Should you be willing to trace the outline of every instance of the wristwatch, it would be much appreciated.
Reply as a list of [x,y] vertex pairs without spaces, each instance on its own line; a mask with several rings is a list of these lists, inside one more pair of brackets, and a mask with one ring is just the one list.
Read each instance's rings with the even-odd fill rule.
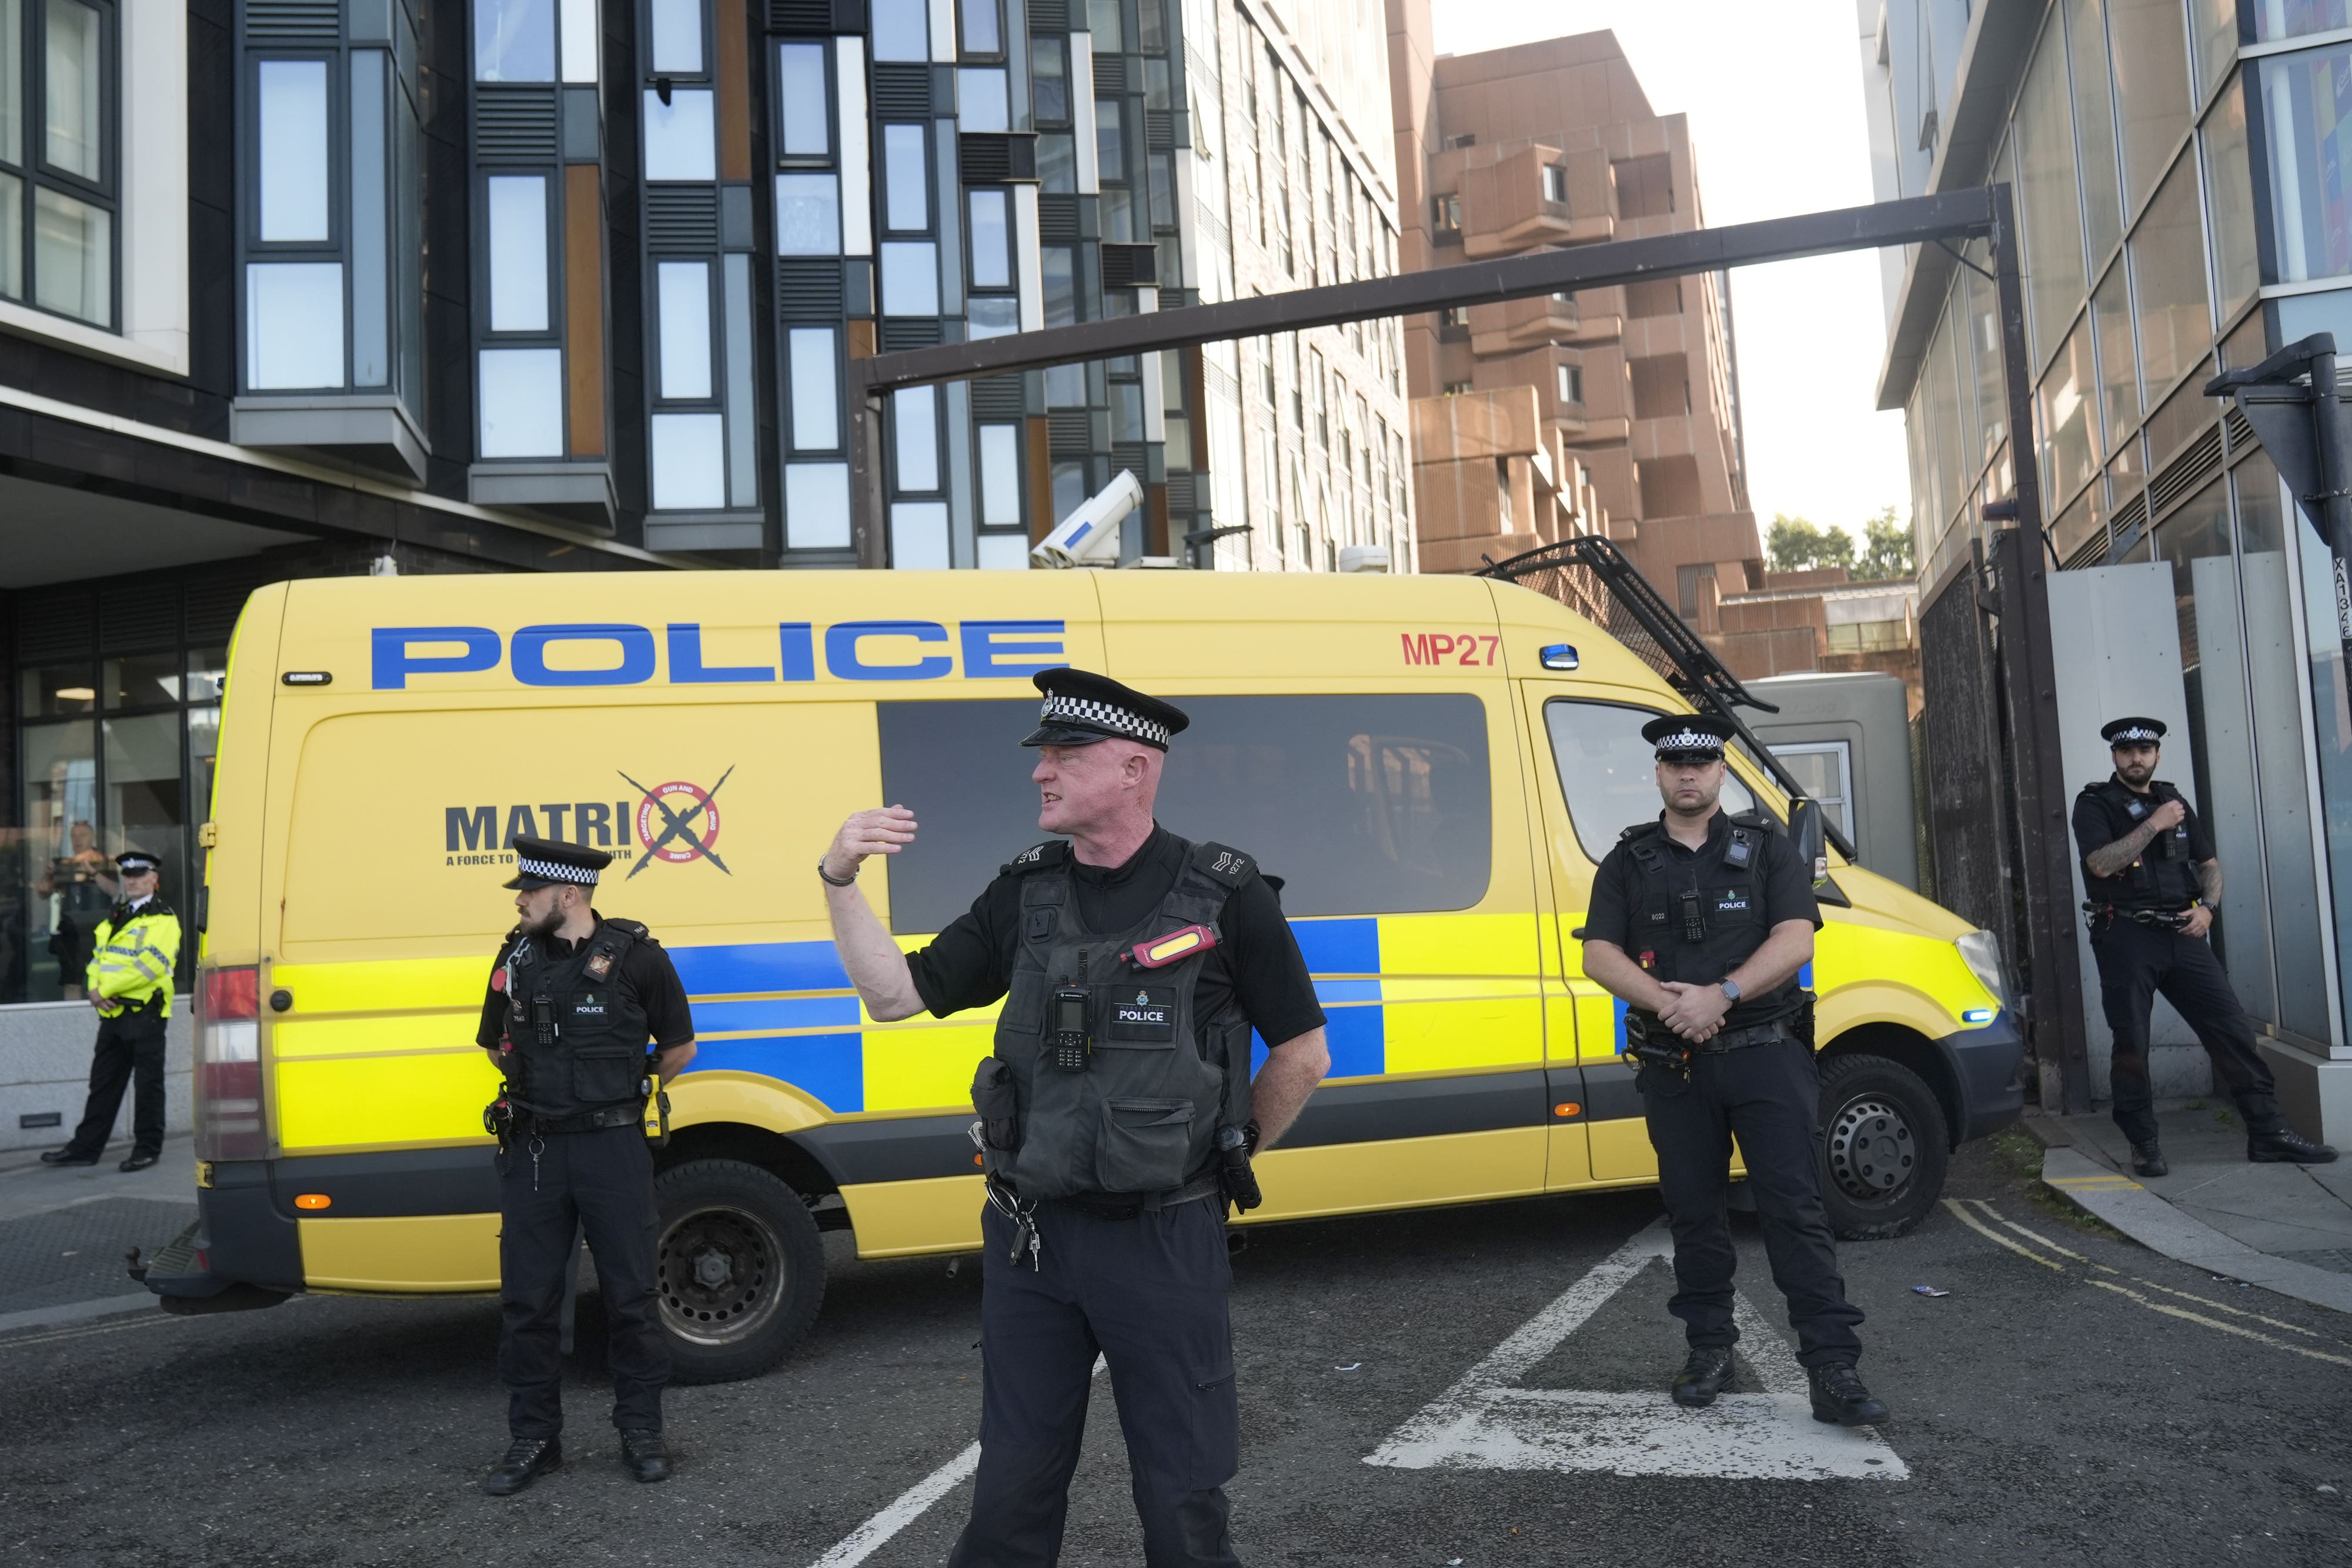
[[1742,998],[1742,989],[1736,981],[1728,977],[1719,982],[1719,988],[1730,1001],[1735,1004]]

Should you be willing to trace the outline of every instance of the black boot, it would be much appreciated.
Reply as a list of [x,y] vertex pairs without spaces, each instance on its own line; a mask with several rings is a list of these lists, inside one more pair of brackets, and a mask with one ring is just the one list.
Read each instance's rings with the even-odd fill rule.
[[1847,1427],[1874,1425],[1887,1420],[1890,1413],[1885,1404],[1870,1395],[1851,1365],[1832,1364],[1809,1369],[1812,1410],[1815,1420]]
[[2143,1143],[2133,1143],[2132,1169],[2136,1175],[2145,1177],[2160,1177],[2168,1175],[2168,1167],[2157,1140],[2151,1139]]
[[499,1461],[488,1472],[481,1484],[484,1493],[493,1496],[509,1496],[529,1487],[541,1475],[560,1469],[562,1461],[560,1437],[516,1437]]
[[119,1164],[118,1170],[123,1173],[134,1173],[155,1166],[159,1160],[159,1155],[152,1152],[136,1151]]
[[1728,1381],[1733,1368],[1732,1352],[1728,1346],[1699,1346],[1691,1348],[1684,1368],[1675,1378],[1670,1391],[1676,1405],[1696,1408],[1710,1406]]
[[2331,1146],[2306,1140],[2290,1127],[2283,1124],[2272,1131],[2249,1134],[2248,1160],[2253,1163],[2293,1163],[2307,1165],[2332,1163],[2337,1158],[2337,1152]]
[[70,1146],[44,1152],[39,1157],[41,1164],[53,1166],[95,1166],[100,1158],[95,1155],[85,1155],[77,1153]]
[[659,1431],[639,1428],[621,1431],[623,1469],[639,1482],[657,1482],[667,1479],[671,1473],[671,1463],[663,1436]]

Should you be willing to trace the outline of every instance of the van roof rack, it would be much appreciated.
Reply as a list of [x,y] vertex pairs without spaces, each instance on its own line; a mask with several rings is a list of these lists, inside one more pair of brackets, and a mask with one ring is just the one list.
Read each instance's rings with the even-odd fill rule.
[[[1515,583],[1545,594],[1595,622],[1652,668],[1696,708],[1725,719],[1792,800],[1809,795],[1791,771],[1752,732],[1736,710],[1743,706],[1777,714],[1779,707],[1751,694],[1640,572],[1614,542],[1600,535],[1582,535],[1544,546],[1484,567],[1474,575]],[[1833,823],[1825,823],[1828,836],[1850,861],[1856,852],[1848,836]]]

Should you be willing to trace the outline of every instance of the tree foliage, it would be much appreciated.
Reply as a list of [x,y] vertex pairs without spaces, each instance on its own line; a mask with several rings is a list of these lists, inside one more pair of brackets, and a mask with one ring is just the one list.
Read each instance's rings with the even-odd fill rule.
[[1890,505],[1866,522],[1864,541],[1856,576],[1863,580],[1885,580],[1913,577],[1916,570],[1913,535],[1908,526],[1898,521],[1895,507]]
[[1766,545],[1771,571],[1783,572],[1845,567],[1855,580],[1885,580],[1911,577],[1916,570],[1910,528],[1897,520],[1895,508],[1890,505],[1866,521],[1861,545],[1847,529],[1833,526],[1824,528],[1801,517],[1777,514],[1767,532]]
[[1856,546],[1852,535],[1837,528],[1823,529],[1803,517],[1777,513],[1769,528],[1766,542],[1771,570],[1782,572],[1853,566]]

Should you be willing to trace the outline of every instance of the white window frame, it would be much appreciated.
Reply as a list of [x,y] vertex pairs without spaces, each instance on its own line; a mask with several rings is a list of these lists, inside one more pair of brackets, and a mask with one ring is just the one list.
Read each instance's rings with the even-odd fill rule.
[[1853,750],[1851,742],[1841,740],[1812,742],[1771,742],[1769,749],[1783,761],[1797,756],[1834,756],[1839,793],[1816,797],[1825,808],[1834,808],[1834,823],[1851,838],[1855,833],[1853,787]]
[[11,300],[0,299],[0,329],[142,370],[184,377],[192,369],[190,263],[188,250],[188,141],[186,5],[179,0],[119,0],[119,204],[116,209],[121,321],[119,330],[108,330]]

